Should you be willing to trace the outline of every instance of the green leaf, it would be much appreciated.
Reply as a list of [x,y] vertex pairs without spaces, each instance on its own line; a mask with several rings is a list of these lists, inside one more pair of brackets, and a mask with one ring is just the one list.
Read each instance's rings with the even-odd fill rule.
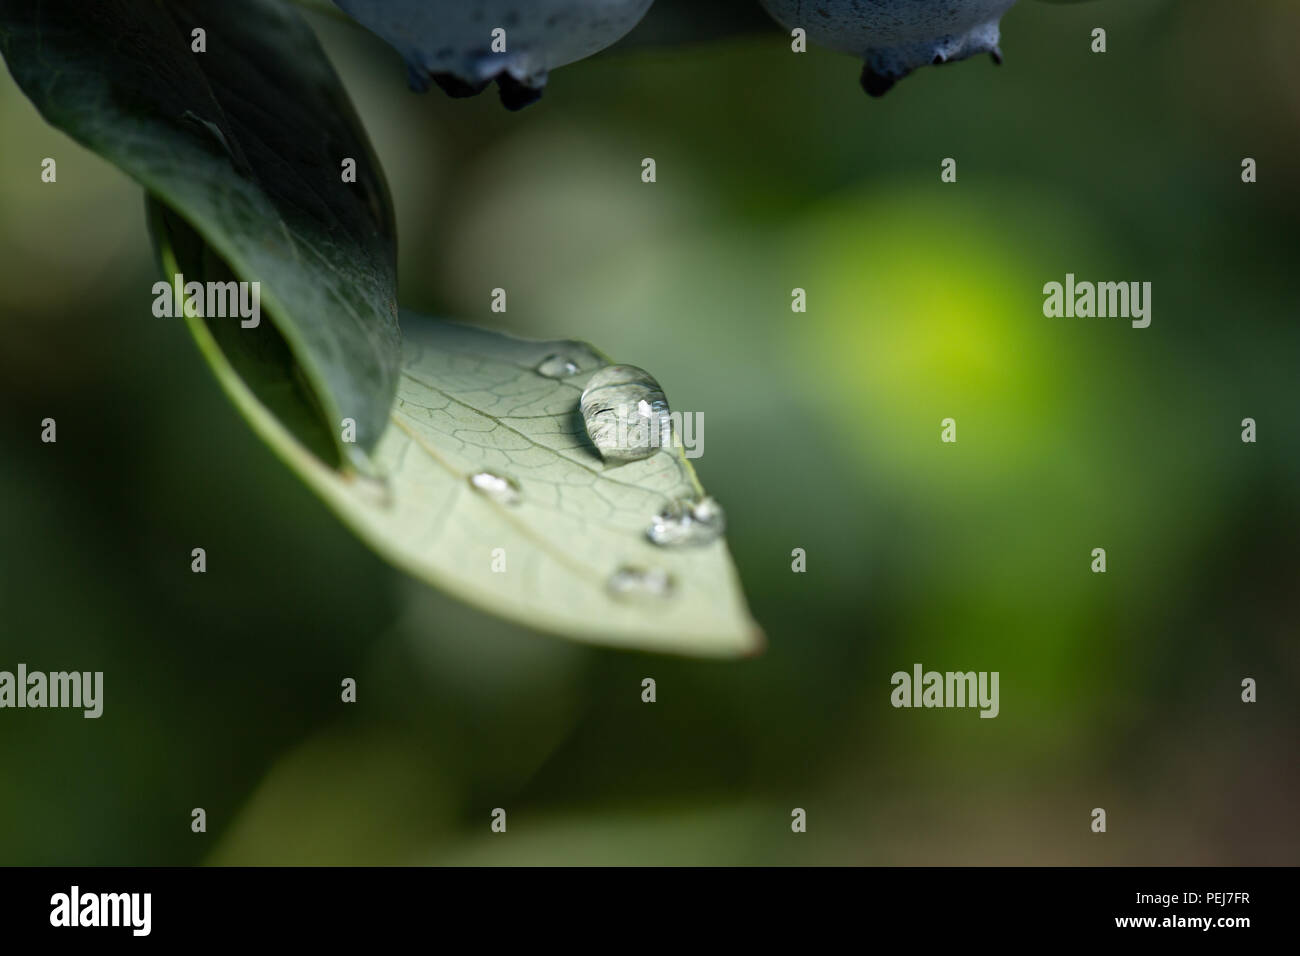
[[[308,451],[257,391],[258,383],[270,383],[272,397],[283,384],[270,350],[259,374],[237,371],[202,318],[185,319],[222,385],[260,435],[361,538],[395,566],[482,609],[536,629],[592,643],[701,656],[732,656],[756,653],[764,640],[747,609],[725,541],[695,547],[667,548],[652,544],[645,535],[653,516],[675,500],[699,496],[701,488],[680,447],[661,449],[649,458],[617,465],[606,464],[588,441],[577,405],[584,383],[605,361],[588,346],[573,341],[528,341],[403,312],[404,343],[401,379],[390,420],[373,453],[380,479],[336,470]],[[609,588],[612,574],[626,567],[666,572],[673,585],[666,596],[621,597]],[[474,489],[469,478],[486,471],[514,482],[519,498],[512,504]],[[535,371],[543,359],[555,354],[586,356],[582,373],[552,379]],[[158,235],[164,263],[175,261],[166,230]],[[505,571],[492,570],[498,556],[505,557]]]
[[[303,443],[327,459],[363,465],[384,431],[399,375],[400,341],[397,322],[394,217],[381,170],[346,95],[310,30],[292,7],[269,0],[172,0],[162,3],[145,0],[0,0],[0,49],[16,81],[50,123],[122,169],[174,212],[175,231],[191,228],[202,241],[178,244],[177,258],[187,270],[186,282],[233,278],[261,283],[262,324],[243,330],[237,317],[206,320],[240,370],[281,368],[285,381],[264,384],[280,393],[278,411]],[[340,423],[345,417],[356,421],[356,444],[344,443]],[[356,183],[342,182],[342,162],[356,161]],[[193,52],[193,30],[205,30],[206,52]]]
[[[254,337],[246,330],[188,315],[186,322],[222,386],[261,437],[376,552],[411,575],[494,614],[540,630],[594,643],[702,656],[732,656],[757,653],[764,639],[749,615],[725,542],[672,548],[653,545],[645,535],[653,517],[668,505],[702,496],[702,489],[681,447],[663,448],[647,459],[607,465],[589,441],[577,403],[587,380],[608,361],[584,342],[530,341],[404,312],[402,370],[394,406],[373,456],[376,477],[338,470],[322,461],[298,396],[287,348],[267,328]],[[165,273],[202,261],[214,276],[225,270],[193,231],[158,202],[149,200],[149,220]],[[668,594],[627,598],[611,590],[611,576],[622,567],[664,573],[672,583]],[[476,490],[469,479],[484,472],[509,480],[518,488],[518,502],[506,502]],[[581,372],[562,379],[538,373],[543,360],[557,355],[578,357]],[[261,344],[228,354],[224,347],[231,338]],[[505,571],[492,568],[504,556]]]

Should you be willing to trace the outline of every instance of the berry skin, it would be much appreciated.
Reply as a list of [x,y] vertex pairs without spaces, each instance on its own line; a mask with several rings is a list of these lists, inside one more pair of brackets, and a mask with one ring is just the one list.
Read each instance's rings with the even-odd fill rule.
[[[477,95],[495,79],[505,107],[516,110],[540,98],[550,70],[585,58],[613,44],[636,26],[650,7],[653,0],[335,0],[340,8],[396,48],[407,62],[411,88],[426,91],[431,80],[453,97]],[[493,30],[504,30],[505,53],[493,51]]]
[[871,97],[886,93],[897,81],[921,66],[948,63],[986,52],[1000,65],[999,20],[1017,0],[760,0],[770,15],[788,29],[803,27],[812,43],[863,58],[862,86]]

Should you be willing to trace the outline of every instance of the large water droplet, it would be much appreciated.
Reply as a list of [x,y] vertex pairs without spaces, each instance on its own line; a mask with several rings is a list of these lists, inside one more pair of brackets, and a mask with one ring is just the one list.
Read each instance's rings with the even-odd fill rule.
[[725,514],[715,499],[706,496],[697,502],[676,502],[654,517],[647,531],[647,537],[654,543],[661,546],[704,545],[716,540],[725,531]]
[[667,399],[657,381],[647,371],[631,365],[615,365],[604,368],[593,374],[581,396],[580,407],[589,438],[605,460],[628,461],[650,457],[661,447],[669,447],[672,441],[672,432]]
[[675,585],[672,576],[666,571],[660,568],[649,568],[627,565],[618,568],[609,578],[608,585],[610,592],[616,597],[629,599],[646,598],[664,598],[671,594]]
[[517,483],[512,479],[487,471],[482,471],[469,476],[469,483],[476,491],[502,504],[513,505],[518,503],[521,498],[521,492]]

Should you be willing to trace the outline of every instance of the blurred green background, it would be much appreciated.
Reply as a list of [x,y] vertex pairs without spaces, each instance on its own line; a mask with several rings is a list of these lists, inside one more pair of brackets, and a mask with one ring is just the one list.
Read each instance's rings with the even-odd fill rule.
[[[403,304],[536,337],[576,336],[658,375],[675,409],[705,413],[704,484],[728,508],[730,544],[769,650],[750,662],[705,662],[587,648],[504,624],[407,579],[372,555],[260,444],[219,390],[180,322],[151,316],[153,268],[139,187],[43,123],[4,71],[0,79],[0,394],[5,424],[0,498],[0,668],[104,670],[105,715],[96,722],[69,711],[0,711],[0,864],[475,863],[1295,864],[1300,856],[1297,682],[1300,675],[1300,328],[1296,324],[1300,205],[1300,7],[1290,1],[1112,0],[1063,7],[1024,0],[1003,19],[1003,68],[982,59],[914,74],[879,102],[862,95],[853,59],[817,50],[796,57],[779,28],[669,48],[635,43],[556,72],[541,103],[511,115],[489,93],[468,102],[407,92],[399,57],[359,27],[311,16],[384,161],[399,219]],[[889,676],[918,662],[938,670],[999,670],[1002,714],[891,708]],[[1153,282],[1153,323],[1042,317],[1042,286],[1064,277]],[[494,286],[509,290],[507,315],[488,312]],[[358,679],[359,703],[339,703],[340,680]],[[58,159],[58,185],[40,183],[42,157]],[[1092,27],[1108,29],[1109,53],[1089,52]],[[957,419],[958,444],[939,443],[940,419]],[[207,548],[208,573],[190,573],[190,548]],[[1091,548],[1107,548],[1108,574],[1090,573]],[[489,833],[492,808],[508,810],[508,834]],[[58,444],[39,442],[42,418],[58,420]],[[1108,810],[1107,834],[1089,832],[1091,808]],[[940,183],[942,158],[958,159],[958,183]],[[1240,182],[1244,156],[1258,159],[1259,183]],[[1239,701],[1245,676],[1259,681],[1259,703]],[[790,833],[793,807],[808,810],[808,833]],[[190,832],[192,807],[207,809],[208,833]],[[808,290],[808,313],[790,312],[793,287]],[[1239,441],[1246,416],[1258,420],[1258,444]],[[640,182],[644,156],[657,159],[658,183]],[[658,703],[639,700],[645,676],[658,680]],[[807,574],[790,573],[794,547],[807,550]]]

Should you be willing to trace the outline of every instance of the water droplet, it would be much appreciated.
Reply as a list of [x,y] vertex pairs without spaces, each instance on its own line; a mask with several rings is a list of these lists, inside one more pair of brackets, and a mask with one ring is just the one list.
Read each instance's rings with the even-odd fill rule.
[[469,476],[469,484],[478,492],[503,504],[514,505],[521,500],[521,492],[519,486],[513,479],[487,471],[482,471]]
[[725,529],[725,513],[715,499],[706,496],[697,502],[676,502],[654,517],[647,531],[647,536],[653,543],[663,546],[702,545],[710,543],[719,537]]
[[559,354],[551,354],[542,360],[536,368],[538,374],[552,378],[562,378],[576,374],[579,370],[577,363],[567,356]]
[[593,374],[581,396],[580,407],[589,438],[605,460],[626,461],[641,459],[653,455],[659,448],[671,446],[672,432],[668,402],[658,382],[645,370],[629,365],[615,365],[604,368]]
[[565,342],[563,350],[547,355],[536,367],[535,371],[540,375],[551,378],[565,378],[583,371],[589,371],[605,364],[604,359],[588,346],[580,342]]
[[647,597],[652,598],[664,598],[672,593],[674,586],[673,578],[668,572],[660,568],[648,568],[625,565],[618,568],[611,576],[608,582],[609,589],[615,597],[634,599]]

